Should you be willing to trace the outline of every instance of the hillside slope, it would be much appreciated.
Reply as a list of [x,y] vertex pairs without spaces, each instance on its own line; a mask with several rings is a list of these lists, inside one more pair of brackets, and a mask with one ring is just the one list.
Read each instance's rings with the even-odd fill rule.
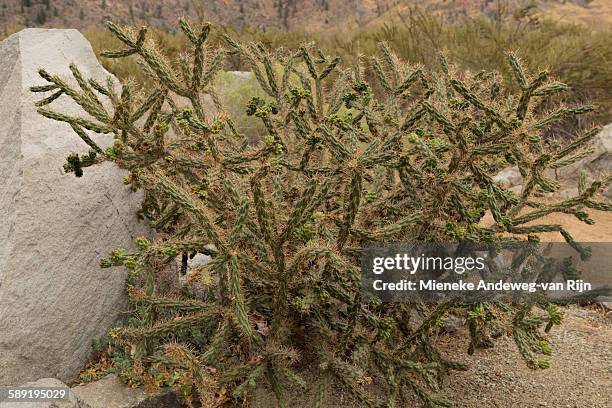
[[42,0],[0,0],[0,23],[4,25],[49,26],[57,27],[66,26],[80,28],[96,25],[110,18],[124,23],[145,21],[155,26],[174,27],[178,17],[202,18],[212,21],[240,25],[246,24],[251,26],[284,28],[307,26],[312,29],[326,29],[341,23],[352,21],[359,25],[363,25],[381,15],[386,11],[398,5],[402,1],[396,0],[209,0],[205,1],[183,0]]
[[183,16],[240,26],[245,25],[262,28],[301,28],[320,31],[343,27],[356,27],[398,20],[410,12],[410,8],[419,7],[454,20],[462,17],[483,13],[491,15],[502,13],[509,14],[532,3],[538,7],[534,10],[541,15],[594,26],[610,25],[612,21],[612,0],[543,0],[535,2],[498,0],[205,0],[4,0],[0,0],[0,30],[6,32],[23,26],[84,28],[97,25],[109,19],[124,23],[145,23],[164,28],[176,27],[177,18]]

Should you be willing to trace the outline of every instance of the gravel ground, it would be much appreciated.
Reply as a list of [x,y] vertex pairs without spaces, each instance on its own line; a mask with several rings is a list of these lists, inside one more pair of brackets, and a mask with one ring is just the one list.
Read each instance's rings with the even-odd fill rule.
[[498,407],[503,408],[526,407],[608,408],[612,407],[612,318],[606,318],[602,310],[574,307],[567,308],[563,324],[552,329],[550,335],[553,352],[550,369],[533,371],[526,367],[510,338],[499,339],[494,349],[477,350],[473,356],[464,355],[467,344],[464,336],[455,336],[444,339],[447,352],[470,366],[468,372],[453,372],[448,376],[445,391],[457,407]]
[[[462,327],[452,334],[439,336],[438,346],[449,356],[468,365],[468,371],[453,371],[446,377],[443,392],[454,402],[453,407],[470,408],[536,408],[543,407],[566,408],[612,408],[612,311],[606,317],[604,308],[594,306],[589,308],[579,307],[566,307],[563,325],[554,327],[549,334],[554,354],[550,357],[551,368],[544,370],[532,370],[527,368],[511,338],[498,338],[493,349],[479,349],[471,356],[467,355],[468,337],[466,328]],[[356,402],[345,392],[333,387],[325,402],[325,408],[357,407]],[[312,393],[297,389],[287,395],[287,407],[302,408],[312,407]],[[258,387],[250,406],[254,408],[272,408],[276,406],[273,395],[267,387]],[[416,398],[403,408],[421,407],[422,403]],[[380,390],[380,379],[376,379],[369,387],[371,391]],[[306,381],[311,385],[317,380],[305,373]]]

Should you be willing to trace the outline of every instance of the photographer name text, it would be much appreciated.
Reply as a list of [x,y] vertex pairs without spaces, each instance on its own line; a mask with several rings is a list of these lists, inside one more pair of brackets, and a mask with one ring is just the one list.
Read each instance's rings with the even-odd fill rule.
[[382,280],[374,280],[372,286],[375,291],[434,291],[438,292],[453,291],[503,291],[507,292],[516,291],[533,293],[539,290],[544,291],[566,291],[579,292],[590,291],[592,287],[591,283],[580,280],[568,280],[564,282],[506,282],[502,281],[492,282],[481,280],[477,282],[468,282],[461,280],[454,282],[439,282],[435,280],[424,280],[414,281],[403,279],[395,282],[386,282]]

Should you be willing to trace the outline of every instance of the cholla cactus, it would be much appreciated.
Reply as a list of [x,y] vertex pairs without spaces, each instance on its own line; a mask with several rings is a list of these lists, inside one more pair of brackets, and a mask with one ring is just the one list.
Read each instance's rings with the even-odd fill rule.
[[[140,30],[137,34],[109,23],[109,28],[127,48],[102,54],[109,59],[137,55],[156,88],[137,91],[126,83],[118,95],[112,85],[83,79],[76,66],[71,67],[80,90],[41,69],[40,74],[49,84],[32,90],[55,92],[38,104],[41,115],[68,123],[92,149],[86,156],[70,155],[65,168],[80,177],[86,167],[108,159],[129,170],[126,182],[147,193],[142,212],[159,233],[155,241],[138,240],[139,252],[115,251],[102,266],[125,265],[131,278],[129,292],[136,310],[128,325],[112,331],[118,345],[130,350],[133,369],[143,383],[152,383],[161,367],[179,372],[189,395],[194,384],[205,406],[221,405],[226,398],[248,399],[249,391],[262,380],[268,382],[282,408],[286,386],[304,386],[299,367],[315,367],[319,381],[313,388],[313,406],[325,407],[326,389],[332,384],[346,388],[363,406],[399,406],[412,391],[428,406],[451,405],[439,392],[439,379],[447,370],[464,368],[442,357],[430,340],[439,323],[450,310],[467,315],[472,339],[470,348],[491,345],[491,327],[511,332],[530,368],[545,367],[550,349],[541,328],[561,323],[559,310],[550,304],[503,305],[488,303],[461,305],[386,304],[361,300],[359,258],[361,240],[396,241],[491,241],[535,239],[536,233],[557,231],[585,257],[589,255],[560,225],[527,224],[553,212],[569,213],[590,224],[587,209],[611,210],[611,206],[594,200],[597,193],[611,181],[609,177],[587,185],[582,177],[578,196],[552,204],[538,203],[533,194],[558,188],[546,171],[576,162],[590,152],[587,146],[597,129],[554,151],[542,137],[542,130],[563,116],[588,112],[592,107],[562,108],[541,115],[532,109],[537,100],[564,90],[566,85],[550,80],[546,71],[529,77],[513,54],[507,56],[521,91],[512,95],[496,72],[462,73],[441,58],[438,72],[402,62],[382,43],[380,56],[349,68],[310,45],[295,51],[280,50],[270,53],[259,44],[241,45],[226,37],[227,49],[208,50],[205,46],[209,25],[196,32],[183,20],[179,25],[193,45],[190,55],[170,64]],[[269,134],[256,144],[248,143],[225,113],[211,84],[228,51],[244,58],[267,97],[252,99],[245,110],[262,121]],[[210,291],[203,293],[163,294],[156,286],[155,275],[181,254],[199,253],[212,254],[212,261],[198,272]],[[491,175],[507,163],[517,164],[526,182],[520,195],[496,184]],[[73,117],[44,107],[64,93],[90,114],[88,118]],[[388,395],[370,394],[363,385],[372,377],[384,378],[390,386]],[[88,131],[115,135],[114,147],[104,151],[91,140]],[[204,94],[210,95],[216,109],[203,109]],[[487,210],[494,218],[492,225],[482,225]],[[543,308],[548,314],[530,314],[533,307]],[[111,109],[100,101],[103,97],[110,101]],[[408,320],[418,313],[418,324]]]

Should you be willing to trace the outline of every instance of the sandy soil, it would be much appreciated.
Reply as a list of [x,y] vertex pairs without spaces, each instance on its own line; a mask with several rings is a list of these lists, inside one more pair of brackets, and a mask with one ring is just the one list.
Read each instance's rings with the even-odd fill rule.
[[[591,218],[595,221],[595,225],[588,225],[578,220],[573,216],[568,214],[552,214],[542,219],[538,224],[559,224],[565,227],[572,235],[577,242],[612,242],[612,217],[611,213],[594,210],[587,210]],[[564,241],[563,237],[558,233],[544,233],[540,234],[542,241],[549,242],[560,242]]]
[[[585,210],[595,222],[593,226],[580,221],[574,216],[569,214],[559,213],[551,214],[533,222],[525,224],[525,226],[547,224],[558,224],[564,227],[574,238],[577,242],[612,242],[612,213],[589,209]],[[564,239],[559,232],[550,232],[538,234],[543,242],[563,242]],[[493,222],[492,216],[488,212],[480,223],[484,226],[490,226]],[[530,211],[522,211],[521,214],[525,213]],[[537,200],[543,202],[547,200]]]

